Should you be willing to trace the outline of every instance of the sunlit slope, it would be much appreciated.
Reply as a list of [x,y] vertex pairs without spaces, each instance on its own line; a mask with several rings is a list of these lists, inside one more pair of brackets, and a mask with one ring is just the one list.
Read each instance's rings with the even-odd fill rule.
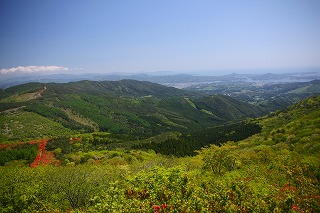
[[320,154],[320,96],[315,96],[304,100],[285,109],[272,113],[267,116],[257,119],[262,127],[262,132],[243,141],[240,145],[249,147],[264,146],[279,150],[290,150],[299,153]]
[[73,133],[72,130],[65,127],[61,124],[52,120],[32,112],[28,112],[23,110],[18,110],[18,111],[7,113],[0,113],[0,141],[13,140],[23,141],[31,139],[39,138],[43,138],[50,137],[58,135],[69,135]]

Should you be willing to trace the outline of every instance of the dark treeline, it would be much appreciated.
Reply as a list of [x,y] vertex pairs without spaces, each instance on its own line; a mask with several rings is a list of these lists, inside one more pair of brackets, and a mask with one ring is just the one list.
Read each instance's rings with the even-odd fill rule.
[[159,153],[167,155],[182,156],[191,156],[196,155],[195,151],[200,149],[211,144],[220,145],[228,141],[237,141],[242,140],[252,135],[260,132],[261,128],[258,124],[242,122],[228,125],[225,125],[200,131],[190,134],[182,134],[179,138],[175,139],[169,139],[162,142],[141,143],[133,146],[133,148],[138,149],[151,149]]
[[60,152],[59,153],[55,153],[57,158],[59,159],[63,154],[67,154],[71,152],[72,150],[71,146],[70,139],[69,137],[56,137],[58,138],[53,138],[48,140],[46,149],[49,151],[53,151],[59,148],[60,150]]
[[33,161],[37,154],[37,145],[31,145],[27,144],[25,145],[19,146],[9,149],[7,149],[0,151],[0,165],[2,166],[7,162],[15,160],[22,160],[22,159],[27,161],[27,163],[31,163]]

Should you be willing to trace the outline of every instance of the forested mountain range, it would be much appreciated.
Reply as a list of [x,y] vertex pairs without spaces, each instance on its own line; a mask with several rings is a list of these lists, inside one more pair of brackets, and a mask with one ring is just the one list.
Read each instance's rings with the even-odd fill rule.
[[263,108],[239,101],[227,96],[219,95],[204,95],[198,92],[188,91],[153,83],[131,80],[123,80],[119,81],[83,81],[67,83],[30,83],[0,90],[1,140],[16,140],[23,138],[38,138],[82,132],[105,131],[120,134],[126,134],[136,138],[147,137],[170,131],[186,132],[199,130],[250,117],[257,117],[267,112]]

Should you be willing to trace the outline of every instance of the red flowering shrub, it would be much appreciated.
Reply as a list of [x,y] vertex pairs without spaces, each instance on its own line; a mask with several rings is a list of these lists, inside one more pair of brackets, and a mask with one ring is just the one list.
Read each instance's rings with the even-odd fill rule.
[[160,210],[160,207],[157,205],[155,205],[153,206],[154,210]]

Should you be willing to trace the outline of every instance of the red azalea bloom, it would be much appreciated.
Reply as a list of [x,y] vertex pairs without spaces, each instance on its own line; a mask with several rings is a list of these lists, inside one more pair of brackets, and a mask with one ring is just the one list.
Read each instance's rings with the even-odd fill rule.
[[160,207],[158,205],[154,205],[153,209],[154,207],[154,210],[160,210]]
[[161,205],[162,209],[168,208],[167,207],[167,205],[165,204],[163,204]]
[[298,205],[294,204],[292,206],[292,210],[296,211],[300,210],[299,209]]

